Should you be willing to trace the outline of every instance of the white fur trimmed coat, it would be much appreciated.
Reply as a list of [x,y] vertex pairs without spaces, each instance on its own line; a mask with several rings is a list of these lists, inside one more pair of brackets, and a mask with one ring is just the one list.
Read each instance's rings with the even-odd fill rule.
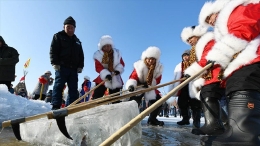
[[[144,60],[140,60],[134,63],[134,69],[130,76],[129,80],[126,83],[126,87],[128,90],[128,87],[132,85],[135,87],[142,83],[146,82],[146,80],[148,73],[148,68],[144,62]],[[158,62],[157,62],[153,75],[153,80],[151,86],[155,86],[159,84],[161,80],[162,76],[163,66]],[[156,99],[156,94],[157,94],[161,93],[157,90],[151,90],[153,91],[146,92],[144,96],[146,101],[148,100],[152,100]]]
[[[105,86],[110,89],[113,89],[120,88],[123,86],[123,82],[121,78],[121,75],[124,71],[124,67],[125,65],[123,60],[121,56],[121,54],[118,49],[113,49],[114,53],[114,60],[113,64],[114,70],[119,71],[120,73],[119,75],[115,75],[112,77],[112,81],[107,81],[105,82]],[[108,70],[108,64],[104,64],[103,65],[102,60],[104,53],[102,50],[97,50],[94,54],[93,59],[94,57],[95,64],[95,68],[97,73],[99,73],[99,76],[95,79],[92,81],[98,84],[105,80],[106,76],[108,75],[112,75],[113,73]]]

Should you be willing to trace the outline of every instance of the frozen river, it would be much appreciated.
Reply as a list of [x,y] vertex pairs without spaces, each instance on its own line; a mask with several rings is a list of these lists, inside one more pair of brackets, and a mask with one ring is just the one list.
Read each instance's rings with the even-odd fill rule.
[[[147,120],[147,116],[143,121],[142,119],[142,138],[133,146],[200,146],[199,142],[200,136],[197,136],[190,133],[191,127],[192,129],[192,124],[185,126],[180,126],[175,123],[181,119],[178,117],[174,117],[170,116],[169,118],[162,117],[158,117],[158,119],[164,121],[165,123],[164,127],[159,127],[149,126],[146,124]],[[0,146],[32,146],[32,145],[26,142],[20,142],[16,140],[12,132],[12,128],[5,128],[0,135]],[[85,146],[85,144],[82,144],[82,146]],[[189,121],[192,123],[192,120]]]

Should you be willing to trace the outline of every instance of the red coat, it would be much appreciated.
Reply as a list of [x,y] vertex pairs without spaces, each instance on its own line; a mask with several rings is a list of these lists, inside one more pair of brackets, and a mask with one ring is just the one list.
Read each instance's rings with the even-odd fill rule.
[[[124,72],[124,67],[125,65],[120,53],[119,50],[115,49],[114,50],[114,63],[113,61],[114,70],[116,70],[120,72],[121,73],[118,75],[114,75],[111,82],[109,81],[105,82],[105,85],[106,87],[111,89],[120,88],[123,86],[123,82],[120,74]],[[107,75],[111,75],[114,73],[111,73],[108,69],[108,65],[106,64],[101,64],[104,53],[102,50],[99,50],[95,52],[93,57],[95,62],[95,68],[97,73],[99,73],[99,76],[95,79],[92,81],[98,84],[105,80],[105,79]]]
[[[126,88],[128,89],[129,86],[133,85],[135,87],[142,83],[146,82],[146,78],[148,74],[148,68],[145,64],[143,60],[140,60],[134,63],[134,69],[130,76],[128,81],[126,83]],[[159,84],[161,84],[160,83],[162,76],[162,71],[163,67],[158,61],[154,71],[153,76],[153,80],[151,86],[155,86]],[[156,98],[156,94],[158,94],[160,93],[159,90],[151,90],[153,91],[146,92],[144,96],[146,100],[152,100]]]
[[[254,4],[245,4],[243,0],[236,0],[229,3],[221,10],[219,14],[216,22],[214,31],[216,39],[216,43],[213,48],[209,53],[206,59],[213,60],[223,68],[225,68],[224,77],[228,77],[235,71],[244,66],[252,64],[260,61],[259,40],[260,39],[258,36],[260,33],[260,22],[259,24],[260,16],[260,3]],[[234,55],[240,52],[240,53],[234,60],[233,57]]]
[[[213,32],[208,32],[202,36],[199,40],[195,47],[197,62],[195,62],[184,71],[184,74],[188,74],[191,76],[195,75],[197,73],[203,69],[203,67],[205,67],[208,60],[206,58],[209,52],[210,51],[211,51],[215,43],[214,36]],[[203,86],[218,82],[220,82],[219,78],[218,77],[221,70],[221,67],[218,65],[214,65],[214,66],[211,70],[212,78],[208,80],[206,80],[202,78],[200,78],[189,83],[189,90],[190,96],[191,98],[195,98],[200,99],[200,93],[197,89],[197,88],[201,88]]]

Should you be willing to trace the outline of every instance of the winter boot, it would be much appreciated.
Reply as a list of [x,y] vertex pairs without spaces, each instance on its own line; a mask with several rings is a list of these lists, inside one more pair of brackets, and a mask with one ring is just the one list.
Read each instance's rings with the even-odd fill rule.
[[193,124],[193,128],[200,128],[200,123],[201,113],[201,109],[193,109],[192,112]]
[[182,121],[177,122],[178,125],[189,125],[190,124],[189,120],[190,118],[188,113],[188,109],[187,108],[183,108],[182,107],[181,112],[183,118]]
[[210,145],[219,146],[229,146],[233,145],[238,146],[260,146],[260,142],[259,138],[260,134],[260,93],[256,91],[236,91],[230,95],[230,100],[228,108],[229,118],[229,128],[226,130],[224,134],[217,136],[205,136],[201,138],[201,144],[206,146]]
[[161,107],[158,107],[158,108],[151,112],[147,122],[149,124],[147,125],[159,126],[163,126],[164,124],[164,122],[162,121],[157,120],[156,118],[158,114],[159,110],[160,112]]
[[221,113],[220,115],[221,108],[218,99],[214,98],[207,97],[205,98],[201,98],[202,106],[205,118],[205,123],[201,128],[197,129],[192,129],[191,133],[197,135],[206,135],[204,134],[213,135],[219,135],[225,132],[223,131],[225,130],[222,123],[220,119]]
[[226,131],[226,128],[227,130],[229,125],[228,124],[228,116],[224,110],[223,109],[222,107],[221,109],[221,120]]

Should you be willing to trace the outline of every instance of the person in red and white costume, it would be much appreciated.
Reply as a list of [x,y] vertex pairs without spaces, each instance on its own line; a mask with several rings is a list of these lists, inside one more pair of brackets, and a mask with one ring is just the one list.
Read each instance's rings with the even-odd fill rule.
[[125,64],[122,58],[121,54],[119,50],[114,48],[114,44],[111,36],[107,35],[105,35],[101,37],[101,38],[98,45],[99,50],[97,50],[94,54],[93,58],[94,58],[96,72],[100,75],[95,79],[92,81],[96,83],[96,85],[97,85],[101,83],[103,81],[107,79],[107,81],[102,85],[95,89],[93,95],[92,94],[92,99],[96,99],[102,97],[107,89],[108,87],[109,91],[109,94],[112,94],[118,92],[122,89],[123,85],[123,82],[121,78],[121,74],[124,72],[124,68]]
[[[216,39],[216,43],[205,59],[220,65],[225,70],[224,75],[226,90],[226,94],[229,99],[228,114],[229,122],[229,127],[224,134],[217,136],[209,136],[201,138],[201,145],[249,145],[255,146],[260,145],[260,141],[258,137],[260,134],[260,76],[260,46],[259,48],[260,40],[260,5],[259,0],[232,0],[226,3],[224,0],[218,0],[214,2],[208,2],[202,7],[199,18],[200,24],[204,24],[213,26]],[[219,7],[218,11],[215,10]]]
[[[150,46],[152,47],[149,47],[142,53],[141,60],[138,61],[134,63],[134,69],[130,76],[128,81],[126,83],[126,87],[130,92],[134,91],[137,86],[140,85],[145,85],[143,86],[147,88],[150,86],[154,86],[158,85],[161,81],[163,68],[162,64],[160,62],[160,58],[161,52],[159,48],[154,46]],[[150,102],[150,104],[152,104],[159,100],[161,97],[159,93],[160,93],[160,91],[156,89],[156,90],[149,91],[141,95],[135,96],[136,97],[131,97],[130,100],[136,100],[138,104],[139,105],[140,105],[142,97],[144,96],[145,100]],[[158,121],[156,117],[159,113],[161,106],[158,107],[158,108],[151,112],[147,123],[151,125],[161,126],[165,125],[163,121]]]
[[[227,121],[227,116],[223,109],[220,106],[219,100],[223,97],[224,93],[224,88],[221,88],[220,84],[221,80],[221,68],[219,65],[215,65],[210,69],[206,71],[202,76],[189,83],[189,93],[191,98],[196,98],[201,101],[204,115],[205,119],[205,124],[200,128],[192,129],[191,133],[198,135],[206,135],[204,134],[213,135],[219,135],[223,133],[225,129],[222,123],[222,120],[225,124]],[[200,36],[197,36],[192,33],[185,35],[189,36],[182,40],[195,48],[194,53],[191,53],[190,58],[196,58],[196,61],[191,64],[184,72],[185,76],[193,76],[205,67],[207,62],[206,58],[209,52],[212,48],[215,43],[214,34],[212,31],[210,31]],[[196,27],[202,27],[201,25]],[[188,28],[193,28],[191,27],[185,27]]]
[[[178,105],[181,112],[181,114],[183,118],[182,120],[177,122],[178,125],[188,125],[190,124],[189,120],[190,118],[189,109],[193,110],[192,111],[193,125],[194,128],[200,128],[201,109],[201,105],[200,101],[195,98],[191,98],[190,94],[189,93],[190,88],[189,85],[185,85],[181,90],[179,90],[177,94],[178,98]],[[190,46],[194,46],[197,42],[200,36],[207,32],[207,28],[203,27],[199,27],[193,26],[191,27],[186,27],[182,30],[181,35],[182,40],[186,43],[189,44],[188,39],[192,45]],[[182,55],[182,62],[178,64],[175,68],[174,73],[174,80],[176,80],[185,77],[184,75],[184,71],[190,66],[192,60],[190,52],[191,53],[193,49],[194,50],[193,48],[190,50],[186,50]],[[170,91],[178,85],[181,83],[179,82],[169,86],[169,91]]]

